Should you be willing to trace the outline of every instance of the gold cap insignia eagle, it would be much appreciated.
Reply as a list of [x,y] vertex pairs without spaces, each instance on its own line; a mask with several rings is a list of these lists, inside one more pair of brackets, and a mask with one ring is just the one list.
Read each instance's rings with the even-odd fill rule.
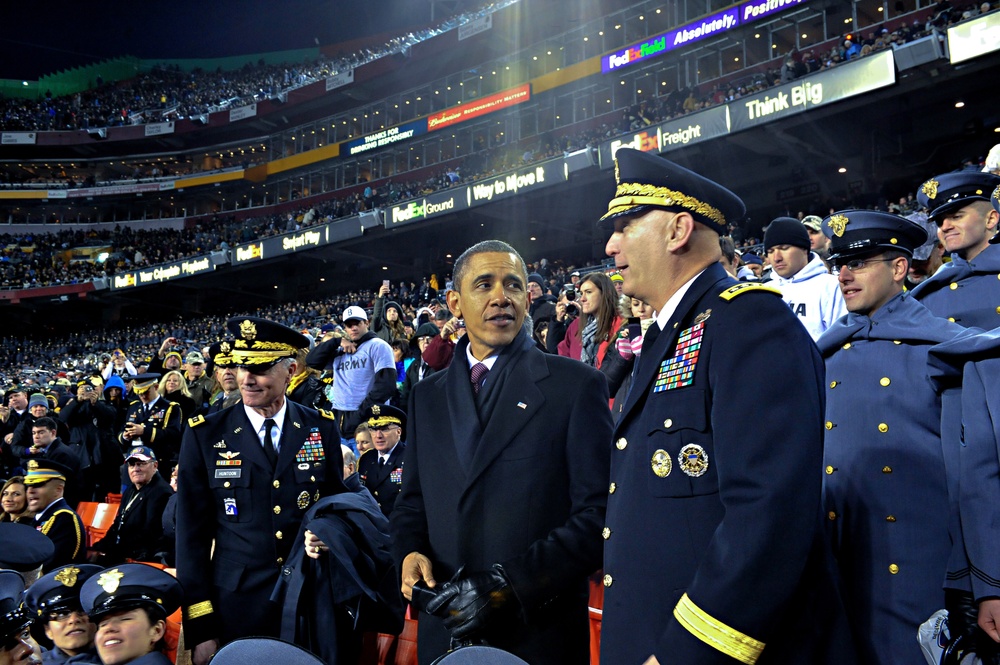
[[927,181],[921,186],[921,190],[928,198],[932,200],[936,198],[938,190],[939,183],[936,179],[932,179]]
[[842,237],[846,229],[846,227],[849,223],[849,219],[843,215],[834,215],[828,220],[828,225],[837,237]]
[[227,341],[220,343],[220,351],[224,353],[228,353],[231,349],[231,346],[228,341]]
[[114,593],[118,588],[120,583],[124,576],[117,568],[103,572],[98,579],[97,584],[103,588],[106,593]]
[[248,320],[244,320],[239,326],[241,336],[248,340],[254,340],[257,335],[257,330],[255,324]]
[[73,587],[76,583],[81,569],[74,567],[66,567],[54,576],[54,580],[62,584],[67,587]]
[[372,414],[376,416],[380,415],[380,406],[378,405],[374,405],[370,408],[372,409]]
[[27,464],[27,468],[30,470],[36,470],[40,467],[38,467],[38,462],[35,460],[29,460]]

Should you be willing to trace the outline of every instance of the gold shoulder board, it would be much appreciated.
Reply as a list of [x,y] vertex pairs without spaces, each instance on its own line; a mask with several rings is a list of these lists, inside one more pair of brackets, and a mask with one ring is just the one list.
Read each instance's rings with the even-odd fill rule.
[[334,413],[328,410],[322,409],[318,410],[322,417],[331,420],[336,421],[336,417]]
[[195,427],[200,425],[206,422],[206,418],[202,415],[198,415],[190,418],[189,417],[188,424],[191,427]]
[[757,283],[749,282],[744,282],[728,288],[718,295],[722,300],[729,301],[741,294],[753,291],[771,293],[779,296],[783,295],[778,289]]

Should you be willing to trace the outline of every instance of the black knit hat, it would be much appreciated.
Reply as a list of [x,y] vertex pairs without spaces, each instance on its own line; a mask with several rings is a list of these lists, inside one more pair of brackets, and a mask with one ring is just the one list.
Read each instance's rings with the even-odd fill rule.
[[810,241],[806,227],[799,220],[788,217],[780,217],[773,220],[765,230],[764,241],[765,252],[777,245],[787,245],[810,250]]

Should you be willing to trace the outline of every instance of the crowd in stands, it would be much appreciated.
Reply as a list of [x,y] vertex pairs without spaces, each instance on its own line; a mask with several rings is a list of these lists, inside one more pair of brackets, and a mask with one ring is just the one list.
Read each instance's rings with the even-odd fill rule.
[[381,44],[306,63],[270,65],[261,60],[234,71],[207,71],[196,69],[187,73],[174,66],[157,66],[131,80],[119,82],[105,82],[99,76],[91,89],[72,95],[57,97],[48,92],[40,99],[0,98],[0,130],[5,131],[32,131],[73,130],[153,123],[189,118],[220,110],[244,106],[273,97],[387,56],[402,52],[414,45],[438,35],[480,15],[494,12],[511,2],[507,0],[489,4],[479,10],[450,18],[436,27],[412,31]]

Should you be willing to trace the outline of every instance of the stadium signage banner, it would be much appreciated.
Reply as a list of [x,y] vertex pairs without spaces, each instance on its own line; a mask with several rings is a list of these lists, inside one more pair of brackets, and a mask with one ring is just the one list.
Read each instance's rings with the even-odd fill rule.
[[356,155],[394,143],[407,140],[427,132],[427,119],[412,122],[397,126],[350,141],[343,144],[340,153],[342,155]]
[[895,83],[895,71],[892,51],[884,51],[832,68],[752,96],[742,98],[728,104],[731,131],[737,131],[753,127],[868,92]]
[[659,140],[660,152],[666,152],[706,140],[724,136],[729,133],[728,122],[728,109],[725,104],[661,124],[657,128],[657,133]]
[[488,14],[459,26],[458,33],[458,40],[461,41],[491,29],[492,27],[492,14]]
[[467,201],[469,206],[480,205],[526,192],[566,182],[566,172],[563,159],[556,159],[505,174],[470,185],[467,189]]
[[35,132],[4,132],[2,135],[2,145],[22,145],[35,144],[37,139]]
[[235,108],[230,110],[230,122],[234,122],[240,120],[257,116],[257,104],[255,103],[243,107]]
[[130,272],[117,274],[112,277],[112,288],[117,290],[159,283],[209,272],[215,270],[215,263],[209,254],[185,260]]
[[170,122],[154,123],[148,124],[144,126],[144,135],[147,137],[163,135],[169,134],[173,134],[175,130],[175,122]]
[[443,191],[424,198],[414,200],[398,205],[392,206],[386,216],[385,222],[386,228],[393,228],[408,224],[419,222],[431,218],[466,209],[468,205],[461,187]]
[[781,11],[800,4],[806,0],[751,0],[742,4],[707,16],[670,31],[658,35],[601,57],[602,73],[606,73],[653,58],[669,51],[706,38],[727,32],[738,26]]
[[520,86],[462,104],[428,116],[427,121],[428,130],[433,131],[441,129],[506,108],[530,101],[530,84],[524,84]]
[[337,88],[343,87],[354,82],[354,74],[353,69],[346,72],[336,74],[325,79],[325,90],[328,92]]
[[263,259],[263,244],[258,242],[237,246],[234,250],[232,259],[234,264],[244,263]]
[[949,28],[947,35],[950,60],[951,64],[959,63],[1000,49],[1000,13],[993,12],[979,18],[961,23]]

